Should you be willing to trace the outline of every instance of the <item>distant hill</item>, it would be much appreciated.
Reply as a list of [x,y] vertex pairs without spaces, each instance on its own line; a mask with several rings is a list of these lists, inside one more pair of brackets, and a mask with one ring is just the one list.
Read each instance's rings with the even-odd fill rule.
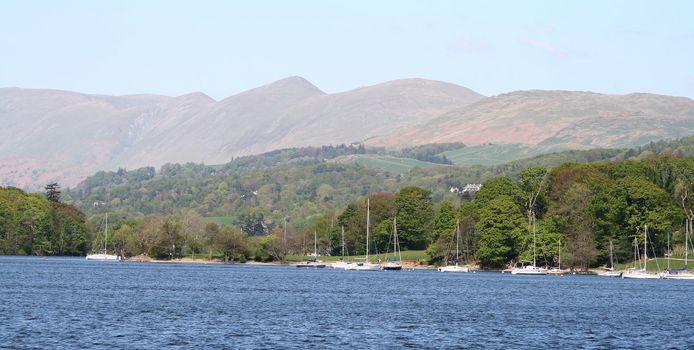
[[232,157],[260,153],[281,148],[354,142],[425,122],[446,112],[480,100],[483,96],[467,88],[447,83],[421,79],[410,79],[393,81],[334,94],[326,94],[303,78],[291,77],[217,101],[201,93],[194,93],[176,97],[151,95],[107,96],[62,91],[9,88],[0,89],[0,121],[4,124],[0,131],[0,184],[35,189],[54,179],[72,187],[86,176],[98,170],[162,165],[166,163],[201,162],[212,164],[228,162]]
[[[101,170],[132,169],[147,166],[158,167],[167,163],[186,163],[225,164],[234,158],[288,148],[365,142],[368,149],[384,149],[377,157],[356,156],[350,158],[364,165],[369,162],[399,172],[415,167],[426,168],[430,164],[493,165],[559,151],[634,147],[656,140],[676,138],[694,134],[694,101],[688,98],[646,94],[609,95],[586,92],[529,90],[509,93],[487,98],[467,88],[443,82],[420,79],[403,79],[328,95],[302,77],[290,77],[216,101],[200,92],[173,97],[153,95],[104,96],[62,91],[0,88],[0,185],[36,190],[53,181],[73,187],[89,175]],[[385,157],[416,159],[422,163]]]
[[694,134],[694,101],[688,98],[646,94],[610,95],[586,92],[530,90],[514,92],[487,98],[468,106],[453,110],[424,123],[368,140],[367,145],[394,147],[447,142],[462,142],[469,146],[488,144],[519,144],[533,147],[532,153],[544,153],[552,151],[571,149],[612,148],[632,147],[656,140],[681,137]]

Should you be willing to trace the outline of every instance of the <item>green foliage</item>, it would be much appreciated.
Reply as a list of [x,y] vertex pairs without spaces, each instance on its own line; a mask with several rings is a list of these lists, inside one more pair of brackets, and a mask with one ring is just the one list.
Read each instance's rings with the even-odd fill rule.
[[85,224],[85,217],[80,211],[69,205],[49,200],[43,196],[35,194],[28,194],[16,188],[0,188],[0,254],[27,255],[81,255],[85,253],[87,246],[88,233]]
[[514,198],[507,195],[501,195],[483,203],[478,209],[480,219],[476,224],[476,230],[479,236],[479,247],[477,251],[477,257],[483,266],[494,267],[501,267],[517,257],[519,245],[526,232],[523,228],[525,222],[521,207]]
[[[110,243],[125,247],[129,253],[150,252],[165,256],[174,256],[167,240],[161,234],[163,222],[167,217],[179,217],[181,239],[175,245],[188,252],[219,253],[215,240],[226,227],[235,226],[258,238],[245,238],[249,253],[264,259],[282,260],[289,254],[301,254],[312,249],[313,232],[317,232],[319,251],[323,254],[341,255],[340,227],[344,226],[348,254],[359,255],[365,253],[366,195],[371,199],[371,253],[388,251],[393,217],[397,214],[402,249],[421,249],[428,246],[431,260],[441,260],[450,245],[453,229],[446,229],[453,221],[450,209],[460,204],[460,210],[452,216],[461,218],[465,254],[487,266],[504,266],[518,259],[528,259],[531,252],[528,209],[532,207],[537,217],[537,263],[555,264],[559,239],[563,241],[562,264],[583,268],[604,264],[607,258],[606,245],[613,239],[620,262],[631,259],[633,238],[645,223],[651,227],[656,249],[662,252],[665,233],[673,232],[674,243],[680,244],[683,236],[681,223],[692,210],[692,184],[694,165],[692,158],[678,158],[691,152],[694,138],[654,143],[628,150],[597,150],[560,152],[494,166],[429,166],[390,171],[374,166],[343,161],[351,157],[361,159],[394,156],[383,150],[366,150],[362,145],[282,150],[256,156],[238,158],[225,165],[168,164],[156,172],[151,168],[98,173],[73,190],[66,192],[65,199],[91,214],[95,213],[92,202],[107,202],[116,219],[116,229],[126,223],[138,238],[136,244],[126,244],[119,238]],[[71,245],[45,234],[57,221],[39,211],[19,218],[4,212],[0,217],[0,224],[13,229],[3,237],[3,246],[21,254],[57,252]],[[461,198],[449,192],[450,188],[485,182],[477,195],[467,194]],[[285,216],[290,218],[285,242],[283,224]],[[586,164],[561,164],[568,160],[576,162],[611,161]],[[439,146],[432,146],[423,154],[430,154]],[[538,194],[534,204],[529,203],[534,192]],[[399,158],[416,164],[420,160]],[[85,241],[93,240],[87,233]],[[218,225],[204,225],[213,221]]]
[[449,160],[446,154],[447,151],[456,150],[465,148],[464,143],[442,143],[438,144],[433,144],[423,145],[402,149],[394,153],[395,156],[400,157],[416,159],[421,161],[440,164],[453,164],[453,162]]
[[410,186],[402,189],[396,194],[395,199],[398,221],[398,232],[403,249],[425,249],[428,243],[433,215],[433,205],[431,197],[431,191],[418,187]]
[[440,237],[444,236],[449,240],[455,230],[455,226],[457,218],[456,210],[453,204],[450,200],[444,200],[440,205],[438,210],[434,216],[431,234],[428,241],[432,242],[436,241]]
[[236,260],[245,260],[249,251],[246,240],[247,236],[240,229],[232,227],[224,227],[215,238],[215,244],[218,250],[223,254],[225,263]]
[[49,201],[57,203],[60,202],[60,198],[61,192],[59,189],[60,187],[58,183],[51,183],[45,186],[45,191],[46,197]]

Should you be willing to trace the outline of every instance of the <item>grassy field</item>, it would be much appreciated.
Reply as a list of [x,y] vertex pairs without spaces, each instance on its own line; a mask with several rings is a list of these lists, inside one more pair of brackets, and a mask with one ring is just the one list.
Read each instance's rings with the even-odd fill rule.
[[[668,266],[667,258],[663,257],[659,257],[656,264],[656,260],[651,258],[647,264],[647,270],[654,272],[661,271]],[[672,258],[670,261],[670,268],[678,268],[684,266],[684,260],[677,258],[678,259]],[[624,270],[633,267],[633,262],[618,264],[617,267],[618,270]],[[691,261],[688,265],[692,265]],[[639,268],[638,265],[637,263],[637,268]]]
[[412,168],[417,167],[425,168],[435,166],[444,166],[444,165],[407,158],[401,158],[389,156],[375,155],[355,155],[340,159],[339,161],[351,162],[368,167],[383,170],[395,174],[403,174],[409,172]]
[[234,224],[234,218],[230,216],[220,216],[216,217],[204,217],[203,220],[206,223],[213,222],[221,226],[233,226]]
[[462,148],[454,150],[448,151],[441,153],[444,155],[456,165],[460,166],[471,165],[496,165],[505,163],[509,161],[527,158],[533,155],[526,146],[518,144],[502,145],[488,144]]

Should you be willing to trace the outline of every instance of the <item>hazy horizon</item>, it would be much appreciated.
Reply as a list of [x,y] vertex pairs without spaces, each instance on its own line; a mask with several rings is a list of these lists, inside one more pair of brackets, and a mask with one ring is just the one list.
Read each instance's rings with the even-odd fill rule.
[[313,1],[290,2],[268,1],[248,3],[209,2],[201,4],[155,1],[144,3],[132,1],[107,3],[26,1],[8,4],[0,15],[0,44],[6,51],[0,59],[0,87],[11,87],[67,90],[93,94],[122,95],[147,93],[176,96],[199,91],[217,100],[290,76],[301,76],[329,94],[392,80],[414,78],[438,80],[465,86],[487,96],[525,89],[575,90],[614,94],[641,92],[694,97],[694,75],[689,66],[694,59],[694,26],[688,18],[694,4],[685,1],[661,4],[627,1],[574,3],[542,1],[527,3],[441,1],[429,4],[411,1],[326,3]]

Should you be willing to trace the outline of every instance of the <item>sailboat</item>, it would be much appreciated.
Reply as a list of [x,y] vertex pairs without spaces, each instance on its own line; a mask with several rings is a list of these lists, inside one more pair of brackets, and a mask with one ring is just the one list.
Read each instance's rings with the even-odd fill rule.
[[614,258],[613,247],[613,243],[610,239],[609,245],[610,251],[610,267],[608,268],[604,268],[607,270],[598,274],[598,276],[605,277],[621,277],[622,273],[621,271],[615,271],[614,268]]
[[317,251],[317,234],[315,230],[314,232],[314,250],[313,259],[308,259],[301,263],[295,265],[296,267],[301,268],[324,268],[327,266],[323,262],[317,259],[318,256]]
[[344,226],[342,226],[341,231],[342,251],[342,255],[339,261],[332,263],[331,266],[333,268],[338,268],[345,269],[353,263],[349,262],[345,262],[345,241]]
[[535,219],[533,215],[533,264],[529,265],[517,266],[512,269],[512,274],[517,275],[546,275],[549,271],[545,268],[541,268],[536,266],[536,230]]
[[459,248],[460,236],[459,219],[456,223],[456,252],[455,265],[448,265],[448,261],[445,262],[445,266],[439,267],[438,270],[440,272],[469,272],[469,268],[465,266],[459,266]]
[[363,262],[358,262],[345,269],[360,271],[375,271],[380,270],[380,266],[381,265],[369,262],[369,244],[370,222],[370,202],[367,196],[367,215],[366,238],[366,253]]
[[[644,225],[644,258],[643,267],[638,269],[634,268],[630,268],[622,274],[622,278],[635,279],[658,279],[661,277],[657,274],[652,274],[647,272],[647,260],[648,262],[647,253],[647,239],[648,241],[647,232],[647,225]],[[635,246],[636,250],[634,260],[635,258],[635,264],[638,254],[638,247],[636,239],[635,242]]]
[[[689,272],[688,271],[688,257],[689,235],[689,227],[686,227],[685,232],[685,262],[683,267],[677,268],[669,268],[669,264],[667,269],[661,274],[661,278],[667,279],[680,280],[694,280],[694,274]],[[669,236],[668,238],[668,246],[669,244]],[[668,254],[668,261],[670,259]]]
[[107,250],[108,228],[108,213],[106,213],[104,219],[104,229],[103,248],[101,252],[88,254],[85,259],[87,260],[106,261],[120,261],[121,257],[117,255],[113,254],[108,254]]
[[550,268],[547,272],[549,274],[558,275],[562,275],[568,273],[567,269],[562,269],[561,266],[561,241],[559,241],[558,244],[558,267],[554,267]]
[[399,244],[399,240],[397,232],[397,222],[395,217],[393,220],[393,256],[387,259],[389,261],[383,266],[383,270],[390,271],[397,271],[402,270],[402,258]]

